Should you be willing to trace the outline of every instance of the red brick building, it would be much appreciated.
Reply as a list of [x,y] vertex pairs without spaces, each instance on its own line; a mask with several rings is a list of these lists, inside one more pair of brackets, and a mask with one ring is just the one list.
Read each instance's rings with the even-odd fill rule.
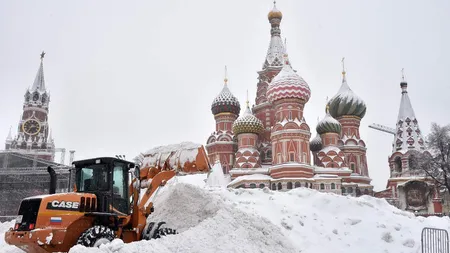
[[[207,146],[210,162],[214,163],[219,157],[225,171],[231,178],[230,187],[268,187],[279,190],[286,190],[298,187],[306,187],[331,192],[355,195],[372,194],[371,180],[368,173],[365,142],[359,138],[359,125],[366,112],[365,103],[348,86],[344,71],[341,89],[328,103],[325,117],[317,126],[318,135],[310,142],[311,129],[302,115],[311,96],[311,91],[308,84],[293,68],[290,62],[282,39],[280,26],[283,14],[274,6],[268,15],[271,36],[267,53],[262,68],[258,73],[255,104],[250,112],[248,105],[245,114],[239,118],[239,103],[226,86],[213,102],[212,110],[217,122],[233,123],[233,129],[220,127],[216,123],[216,130],[208,139]],[[244,125],[251,127],[244,130]],[[227,120],[222,119],[226,114]]]

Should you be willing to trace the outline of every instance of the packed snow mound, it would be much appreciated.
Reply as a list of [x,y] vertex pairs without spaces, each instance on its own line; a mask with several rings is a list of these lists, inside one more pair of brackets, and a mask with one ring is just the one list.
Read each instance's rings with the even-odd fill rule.
[[223,171],[222,166],[220,163],[221,162],[216,162],[212,168],[211,170],[212,170],[209,174],[206,181],[206,185],[209,187],[213,187],[226,188],[227,184]]
[[124,253],[145,252],[216,252],[220,253],[237,252],[279,252],[292,253],[297,252],[291,242],[281,234],[281,229],[266,219],[257,215],[247,213],[241,210],[219,194],[214,194],[206,188],[201,188],[188,183],[172,182],[167,184],[155,202],[155,212],[149,216],[149,221],[166,221],[168,227],[176,228],[180,234],[167,236],[162,239],[136,242],[129,244],[124,244],[120,240],[116,240],[112,243],[104,246],[99,249],[90,249],[80,246],[74,246],[69,253],[110,252]]
[[[173,177],[155,198],[155,212],[149,216],[149,221],[167,221],[167,226],[179,230],[179,235],[171,235],[157,240],[143,241],[125,244],[119,238],[99,249],[88,249],[78,245],[71,249],[70,253],[91,253],[108,252],[123,253],[146,252],[279,252],[315,253],[317,252],[358,253],[371,251],[383,253],[416,253],[421,251],[421,231],[425,226],[450,230],[450,219],[446,217],[415,217],[412,213],[401,211],[388,204],[385,200],[365,196],[357,198],[320,192],[305,188],[299,188],[284,192],[272,191],[268,189],[231,189],[211,188],[206,185],[206,174]],[[22,252],[3,243],[3,234],[12,224],[4,226],[0,225],[0,252]]]

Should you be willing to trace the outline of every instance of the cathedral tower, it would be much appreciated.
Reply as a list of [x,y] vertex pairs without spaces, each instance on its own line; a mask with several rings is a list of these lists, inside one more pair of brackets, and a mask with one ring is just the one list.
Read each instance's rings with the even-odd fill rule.
[[309,86],[292,68],[289,62],[287,54],[284,54],[284,64],[282,69],[273,79],[267,91],[267,99],[273,105],[275,113],[275,124],[272,129],[271,134],[272,152],[273,150],[272,161],[273,166],[270,171],[271,178],[292,177],[313,177],[313,169],[310,165],[310,157],[309,140],[311,135],[309,127],[305,121],[303,116],[304,106],[309,100],[311,93]]
[[275,3],[268,15],[268,19],[271,26],[270,35],[271,35],[268,49],[265,60],[262,67],[262,70],[258,72],[258,77],[257,92],[255,101],[255,105],[252,109],[255,116],[260,119],[264,126],[264,130],[260,137],[260,147],[262,163],[270,165],[272,162],[272,150],[270,133],[271,135],[271,127],[275,124],[274,111],[266,96],[267,90],[274,76],[275,76],[279,73],[283,66],[283,56],[285,52],[285,48],[281,36],[280,24],[282,19],[282,13],[277,9]]
[[47,90],[45,84],[43,65],[43,60],[46,53],[42,52],[40,59],[41,60],[39,68],[32,86],[27,89],[24,96],[23,112],[17,130],[18,132],[16,137],[13,139],[10,131],[5,143],[5,148],[8,149],[15,150],[21,153],[36,155],[40,158],[53,161],[54,157],[54,142],[51,136],[48,124],[48,116],[49,110],[50,94]]
[[316,128],[317,133],[319,134],[322,141],[322,149],[318,151],[317,156],[321,166],[328,168],[341,168],[346,166],[344,153],[338,148],[339,136],[341,132],[341,124],[329,114],[329,106],[327,106],[326,114],[324,118],[319,122]]
[[233,166],[234,162],[235,153],[237,150],[237,144],[232,129],[233,124],[239,115],[240,111],[240,105],[238,100],[231,92],[228,87],[228,79],[225,73],[224,85],[223,88],[217,97],[212,101],[211,110],[214,116],[216,123],[216,129],[208,138],[206,147],[210,163],[214,164],[218,159],[222,165],[224,173],[227,174]]
[[257,150],[258,136],[263,130],[263,126],[262,122],[251,113],[249,106],[249,102],[247,101],[246,109],[243,115],[234,122],[233,127],[233,133],[237,136],[238,140],[238,150],[236,154],[236,162],[234,167],[239,169],[242,168],[246,168],[250,169],[255,168],[261,168],[260,152]]
[[342,84],[337,94],[331,98],[327,105],[329,108],[329,112],[333,118],[338,120],[342,127],[340,135],[340,140],[337,146],[345,153],[345,160],[349,168],[355,173],[366,178],[363,182],[369,184],[370,180],[368,172],[366,153],[366,147],[365,142],[361,139],[359,130],[361,119],[365,116],[366,110],[366,106],[364,101],[352,91],[347,82],[345,69],[343,67],[342,76]]

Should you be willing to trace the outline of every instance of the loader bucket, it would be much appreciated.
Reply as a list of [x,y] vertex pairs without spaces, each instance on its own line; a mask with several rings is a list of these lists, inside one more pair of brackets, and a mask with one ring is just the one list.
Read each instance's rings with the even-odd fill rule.
[[207,155],[203,145],[189,142],[182,142],[184,143],[156,147],[144,153],[144,158],[140,175],[141,175],[141,179],[151,178],[158,172],[162,170],[174,170],[179,173],[189,174],[200,173],[206,173],[210,171],[210,165],[208,161]]

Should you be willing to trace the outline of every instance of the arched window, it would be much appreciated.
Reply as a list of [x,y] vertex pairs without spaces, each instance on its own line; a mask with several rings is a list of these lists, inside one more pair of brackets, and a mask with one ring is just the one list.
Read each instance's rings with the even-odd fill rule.
[[320,185],[320,189],[323,190],[325,189],[325,187],[324,183],[321,183]]
[[263,183],[259,184],[259,188],[263,189],[265,186],[265,184],[261,184]]
[[331,189],[335,189],[336,187],[335,183],[331,183]]
[[282,190],[282,186],[281,182],[279,183],[278,184],[278,190]]
[[397,156],[394,161],[394,165],[396,173],[397,172],[402,172],[402,162],[400,157],[398,156]]
[[301,187],[301,183],[299,182],[295,182],[295,188],[297,188]]
[[276,184],[274,182],[272,185],[272,190],[276,190]]
[[251,183],[250,186],[250,188],[256,188],[256,184],[255,183]]
[[355,172],[355,164],[353,163],[352,162],[351,167],[352,172]]
[[293,186],[292,182],[288,182],[287,185],[287,189],[292,189],[293,187]]
[[342,194],[346,194],[346,189],[347,188],[343,187],[340,189],[342,190]]
[[355,193],[356,191],[356,196],[361,196],[361,191],[359,187],[357,187]]
[[269,150],[268,149],[266,157],[271,160],[272,160],[272,152],[273,151]]

